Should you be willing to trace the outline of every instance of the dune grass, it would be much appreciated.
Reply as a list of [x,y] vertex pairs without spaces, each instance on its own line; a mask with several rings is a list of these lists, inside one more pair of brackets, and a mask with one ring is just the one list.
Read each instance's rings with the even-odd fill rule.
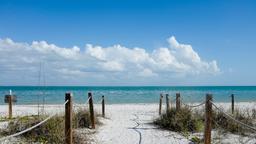
[[[213,129],[222,129],[222,131],[231,133],[235,134],[244,135],[250,135],[253,131],[230,119],[221,112],[217,111],[214,111],[213,114]],[[255,127],[256,125],[256,116],[255,118],[256,112],[254,107],[252,110],[248,109],[241,111],[243,110],[236,109],[234,112],[234,114],[230,114],[233,118],[243,123],[252,127]],[[228,111],[225,111],[227,113],[231,113],[229,109]],[[225,110],[221,110],[223,111]]]
[[[57,115],[48,120],[47,122],[32,130],[23,134],[22,137],[26,139],[26,143],[31,143],[35,142],[42,143],[64,143],[65,133],[64,135],[65,123],[64,116],[62,113],[61,115]],[[28,116],[18,117],[9,122],[7,129],[1,131],[1,135],[8,135],[16,133],[26,129],[38,123],[43,120],[48,116],[46,115],[42,116]],[[89,112],[81,109],[74,112],[73,111],[73,116],[72,125],[74,129],[81,128],[89,128],[90,124],[91,124],[89,116]],[[77,139],[76,133],[73,132],[73,135],[74,139]],[[98,124],[98,120],[96,116],[96,124]],[[74,140],[75,143],[78,140]]]
[[[204,110],[202,109],[193,110],[187,107],[183,107],[178,111],[174,108],[173,108],[159,117],[159,118],[155,119],[153,123],[157,125],[161,128],[166,129],[172,131],[178,132],[187,137],[188,132],[189,133],[193,133],[197,132],[202,133],[204,130]],[[223,135],[223,133],[230,133],[239,135],[244,136],[249,136],[253,134],[253,133],[254,132],[249,129],[242,126],[236,122],[228,118],[221,112],[213,110],[212,125],[212,129],[217,131],[221,131]],[[235,110],[235,113],[231,116],[233,117],[237,120],[248,125],[255,127],[256,125],[256,111],[254,107],[253,109],[241,110]],[[202,143],[204,139],[201,139],[195,136],[193,136],[190,140],[195,143]],[[230,110],[226,111],[225,112],[230,114]]]
[[154,122],[154,123],[162,128],[167,129],[172,131],[181,132],[198,132],[202,131],[203,125],[203,121],[201,117],[198,117],[194,115],[193,116],[192,110],[186,107],[183,107],[178,111],[174,108],[170,110],[166,113],[160,116],[160,118],[156,119]]

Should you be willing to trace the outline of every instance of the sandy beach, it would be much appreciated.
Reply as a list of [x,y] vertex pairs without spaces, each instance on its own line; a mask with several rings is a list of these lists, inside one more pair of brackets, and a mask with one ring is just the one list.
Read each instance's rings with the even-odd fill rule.
[[0,144],[25,144],[29,143],[78,144],[223,144],[256,144],[256,50],[255,34],[256,30],[256,0],[202,0],[198,1],[186,0],[80,0],[76,1],[64,0],[0,0],[0,110]]
[[[93,134],[89,134],[92,140],[92,143],[109,144],[141,144],[151,144],[182,143],[186,144],[190,143],[189,138],[175,132],[160,129],[151,123],[151,122],[159,116],[158,111],[158,104],[110,104],[106,106],[106,117],[104,118],[100,117],[100,121],[103,125],[98,126]],[[15,105],[13,108],[13,112],[14,116],[37,114],[38,110],[37,105]],[[44,109],[45,113],[60,113],[64,111],[64,107],[61,105],[46,105]],[[252,102],[240,102],[235,105],[238,109],[244,110],[252,108],[256,108],[256,103]],[[230,143],[238,143],[240,138],[239,136],[235,135],[227,134],[225,138],[225,142]],[[1,116],[7,116],[7,105],[1,105],[0,110]],[[218,106],[224,109],[229,109],[231,103],[217,103]],[[99,114],[101,114],[101,105],[97,104],[95,106],[95,111]],[[0,127],[3,128],[7,126],[7,122],[1,122]],[[256,141],[256,139],[249,139],[248,143],[254,144]],[[76,105],[73,109],[77,109],[80,107],[84,107],[84,105]],[[191,135],[196,135],[201,137],[203,133],[197,134],[196,133]],[[165,105],[163,105],[163,113],[165,110]],[[213,135],[216,132],[212,131]],[[88,106],[85,107],[88,108]]]

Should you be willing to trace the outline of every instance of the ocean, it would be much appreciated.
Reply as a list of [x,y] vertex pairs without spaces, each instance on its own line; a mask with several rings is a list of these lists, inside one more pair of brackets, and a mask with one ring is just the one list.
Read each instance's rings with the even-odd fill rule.
[[16,95],[17,99],[17,104],[37,104],[37,102],[43,103],[43,101],[47,104],[60,104],[64,102],[65,94],[67,92],[72,92],[75,103],[85,103],[88,96],[87,94],[90,90],[93,94],[93,98],[95,102],[101,101],[101,96],[104,95],[106,100],[106,103],[110,104],[125,103],[158,103],[160,93],[169,94],[170,99],[173,100],[175,99],[175,94],[179,92],[183,101],[186,102],[200,102],[204,100],[207,92],[213,94],[213,101],[218,102],[230,102],[231,100],[230,96],[234,93],[236,102],[256,102],[256,86],[106,86],[48,86],[44,87],[34,86],[0,86],[0,93],[1,97],[0,104],[4,104],[4,96],[9,93],[9,90],[12,90],[12,93]]

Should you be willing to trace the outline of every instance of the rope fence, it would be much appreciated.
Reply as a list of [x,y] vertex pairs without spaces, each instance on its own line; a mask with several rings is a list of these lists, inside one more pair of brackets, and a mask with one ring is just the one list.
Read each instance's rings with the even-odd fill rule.
[[[63,105],[65,108],[65,118],[64,116],[65,124],[65,131],[64,140],[66,144],[72,144],[72,120],[73,106],[76,107],[81,107],[81,105],[72,102],[72,93],[66,93],[65,96],[65,102],[60,106],[58,104],[58,107],[62,107]],[[32,130],[44,124],[56,115],[59,113],[55,111],[55,112],[51,114],[43,120],[32,126],[16,133],[3,137],[0,138],[0,143],[11,138],[19,136]],[[82,105],[82,107],[86,107],[88,103],[89,104],[90,116],[91,121],[91,125],[92,129],[95,129],[95,123],[93,105],[93,97],[91,92],[89,92],[88,95],[88,97],[85,103],[85,104]],[[98,103],[102,103],[102,115],[104,118],[105,112],[105,105],[104,96],[102,96],[102,99],[96,102]],[[12,116],[12,103],[9,103],[9,120],[13,120],[11,116]],[[7,100],[12,101],[12,97]],[[38,103],[34,104],[37,105]],[[10,108],[11,106],[11,110]]]
[[[193,105],[186,103],[184,103],[182,98],[180,98],[181,96],[178,92],[176,95],[175,101],[171,101],[171,105],[176,102],[176,111],[180,111],[179,110],[181,107],[180,103],[181,104],[189,108],[194,108],[202,106],[205,106],[205,110],[204,117],[205,117],[204,122],[204,140],[204,144],[211,144],[211,140],[212,140],[211,136],[212,128],[212,123],[214,123],[217,125],[219,125],[218,123],[216,124],[216,123],[213,118],[213,113],[212,106],[217,109],[220,113],[223,113],[225,118],[233,121],[244,128],[249,129],[255,134],[256,134],[256,129],[256,127],[249,125],[239,120],[238,120],[231,115],[225,112],[213,102],[212,98],[212,94],[206,94],[206,100],[204,100],[198,104]],[[160,94],[159,111],[160,116],[161,114],[162,103],[163,94]],[[234,96],[232,93],[231,105],[232,115],[234,112]],[[168,94],[166,94],[166,112],[168,112],[168,109],[173,107],[169,107],[168,105],[169,101]],[[242,141],[240,137],[238,141]],[[250,139],[246,139],[246,141],[250,141]],[[228,124],[229,123],[231,122],[227,120]],[[254,138],[256,141],[256,135],[255,136]],[[241,136],[243,135],[241,132]],[[254,108],[253,111],[255,111]]]
[[[84,107],[86,107],[89,102],[89,101],[91,97],[89,97],[84,104]],[[82,107],[83,104],[81,104],[75,103],[74,106],[77,107]]]
[[222,113],[228,118],[243,126],[252,130],[256,132],[256,127],[253,127],[246,124],[240,121],[236,120],[236,119],[225,112],[223,111],[211,101],[210,101],[215,108],[220,112]]
[[190,105],[182,102],[182,104],[188,107],[193,108],[201,106],[205,104],[207,102],[204,101],[196,105]]
[[[0,138],[0,142],[6,140],[6,139],[10,139],[10,138],[18,136],[23,134],[39,126],[43,124],[56,115],[56,113],[52,114],[42,121],[35,125],[31,127],[19,132],[2,138]],[[68,100],[63,104],[61,105],[65,106],[68,101]]]

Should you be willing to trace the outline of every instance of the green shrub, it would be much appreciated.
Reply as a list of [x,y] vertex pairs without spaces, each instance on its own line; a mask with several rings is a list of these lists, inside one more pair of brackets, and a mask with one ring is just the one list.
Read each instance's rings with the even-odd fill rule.
[[[73,128],[89,128],[91,125],[90,115],[89,111],[83,110],[84,109],[80,109],[78,110],[76,111],[78,112],[73,112]],[[100,124],[97,118],[97,117],[95,117],[95,122],[96,124]],[[96,112],[95,115],[95,116],[97,116]]]
[[[178,111],[174,108],[170,110],[166,113],[162,115],[157,119],[153,122],[162,128],[167,129],[173,131],[184,133],[189,132],[202,132],[204,129],[204,110],[199,110],[193,111],[187,107],[183,107]],[[212,123],[212,129],[220,130],[224,132],[229,132],[234,134],[245,135],[251,134],[253,131],[232,120],[225,115],[221,112],[213,110]],[[256,110],[254,109],[248,110],[248,109],[243,111],[237,110],[235,110],[234,115],[233,113],[232,117],[241,122],[251,126],[255,127],[256,123]],[[230,113],[230,109],[229,111],[225,111],[226,113]]]
[[[59,143],[63,142],[63,137],[64,133],[63,128],[64,130],[64,121],[63,116],[54,116],[54,117],[50,119],[45,123],[23,134],[22,136],[25,137],[28,143],[34,142],[47,143],[49,142],[54,143]],[[41,117],[35,116],[26,116],[24,117],[20,117],[10,122],[9,121],[8,127],[5,134],[8,135],[19,132],[28,128],[38,123],[46,118],[46,116],[39,116]]]
[[[44,143],[64,143],[64,138],[65,120],[64,115],[56,115],[50,119],[45,123],[23,134],[22,137],[26,138],[28,144],[29,143],[35,142]],[[39,116],[41,117],[35,116],[25,116],[23,117],[19,117],[9,122],[8,128],[1,133],[4,135],[8,135],[16,133],[26,129],[40,122],[49,116]],[[75,112],[73,112],[73,117],[72,124],[73,128],[89,128],[90,124],[91,124],[88,111],[82,110],[82,109]],[[74,132],[74,138],[78,138],[75,134]],[[98,122],[97,118],[96,117],[96,122]]]
[[156,119],[154,122],[154,123],[162,128],[167,129],[178,132],[197,132],[202,131],[203,126],[203,122],[202,118],[194,116],[192,111],[188,108],[187,107],[183,107],[178,111],[175,109],[174,108],[170,110],[166,113],[160,116],[160,118]]
[[[228,132],[236,134],[244,135],[251,132],[252,131],[247,128],[246,128],[240,124],[229,118],[224,114],[223,113],[218,111],[219,112],[213,112],[213,128],[217,129],[221,129],[220,128],[225,131]],[[255,125],[254,122],[255,121],[254,114],[254,110],[253,108],[251,113],[249,110],[248,110],[241,112],[241,111],[237,109],[232,116],[235,119],[243,123],[251,126]],[[223,109],[222,111],[224,111]]]

